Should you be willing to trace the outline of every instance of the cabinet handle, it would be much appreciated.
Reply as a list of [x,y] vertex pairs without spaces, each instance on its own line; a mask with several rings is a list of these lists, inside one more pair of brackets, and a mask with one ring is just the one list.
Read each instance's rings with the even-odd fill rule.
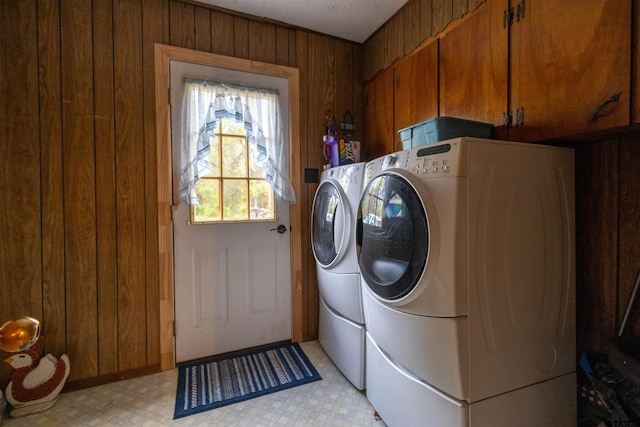
[[507,28],[505,27],[510,26],[513,24],[514,14],[514,7],[510,7],[508,10],[504,10],[503,15],[503,28]]
[[516,109],[516,126],[520,126],[524,125],[524,107],[523,107]]
[[517,5],[517,12],[516,19],[519,23],[520,19],[524,19],[525,15],[525,0],[521,0],[523,1]]
[[589,124],[593,124],[594,123],[598,120],[600,115],[605,108],[610,104],[615,102],[619,102],[622,92],[619,92],[611,97],[596,108],[589,122]]
[[512,122],[512,116],[511,112],[503,112],[502,115],[502,125],[506,127],[511,126]]

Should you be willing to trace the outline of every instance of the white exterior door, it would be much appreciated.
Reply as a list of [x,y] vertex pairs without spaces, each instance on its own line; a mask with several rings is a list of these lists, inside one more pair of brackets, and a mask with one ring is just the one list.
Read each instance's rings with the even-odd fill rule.
[[[291,339],[291,300],[289,203],[277,200],[277,221],[189,225],[190,209],[184,201],[174,206],[174,270],[176,363],[236,350]],[[256,85],[264,80],[277,78],[171,61],[172,139],[174,146],[180,140],[182,87],[183,75],[213,77],[217,80],[238,82],[240,78],[257,79]],[[284,232],[277,232],[278,225],[284,225]],[[252,81],[241,81],[248,85]],[[282,114],[285,121],[288,114]]]

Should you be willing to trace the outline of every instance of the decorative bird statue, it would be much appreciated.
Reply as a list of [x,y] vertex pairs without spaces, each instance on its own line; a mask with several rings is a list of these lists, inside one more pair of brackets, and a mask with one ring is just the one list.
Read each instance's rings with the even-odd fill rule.
[[5,361],[11,365],[15,370],[11,376],[11,380],[6,389],[6,399],[13,408],[10,415],[15,418],[47,410],[55,405],[58,395],[65,384],[70,372],[70,364],[68,356],[64,354],[58,359],[47,353],[41,360],[39,356],[44,347],[45,341],[44,337],[40,336],[31,348],[13,353]]

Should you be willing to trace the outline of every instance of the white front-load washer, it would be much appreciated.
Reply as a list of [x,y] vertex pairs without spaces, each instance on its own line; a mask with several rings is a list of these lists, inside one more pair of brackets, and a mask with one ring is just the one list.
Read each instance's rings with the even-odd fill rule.
[[366,367],[367,397],[389,426],[434,425],[570,425],[576,423],[575,362],[575,290],[574,157],[572,149],[471,138],[459,138],[388,155],[367,164],[366,179],[358,215],[359,263],[362,277],[366,335]]
[[315,259],[320,299],[318,339],[325,351],[348,380],[357,388],[361,390],[365,387],[364,371],[365,331],[360,277],[355,244],[356,235],[355,220],[363,183],[365,163],[355,163],[328,169],[322,172],[320,182],[314,197],[312,212],[311,237],[312,248]]

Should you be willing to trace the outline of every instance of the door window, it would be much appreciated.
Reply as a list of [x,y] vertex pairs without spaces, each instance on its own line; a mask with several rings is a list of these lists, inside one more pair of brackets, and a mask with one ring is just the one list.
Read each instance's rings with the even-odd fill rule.
[[196,192],[199,203],[191,206],[191,222],[196,224],[201,223],[240,221],[272,221],[276,220],[275,194],[264,177],[266,176],[264,163],[258,163],[258,154],[255,144],[249,144],[244,125],[229,119],[220,119],[211,143],[211,150],[208,158],[211,170],[209,174],[200,178],[196,185]]
[[429,238],[427,217],[419,197],[414,189],[402,178],[394,174],[383,174],[371,180],[364,190],[359,209],[358,222],[359,265],[363,277],[370,289],[383,298],[392,300],[401,298],[411,292],[421,277],[426,263],[429,247]]

